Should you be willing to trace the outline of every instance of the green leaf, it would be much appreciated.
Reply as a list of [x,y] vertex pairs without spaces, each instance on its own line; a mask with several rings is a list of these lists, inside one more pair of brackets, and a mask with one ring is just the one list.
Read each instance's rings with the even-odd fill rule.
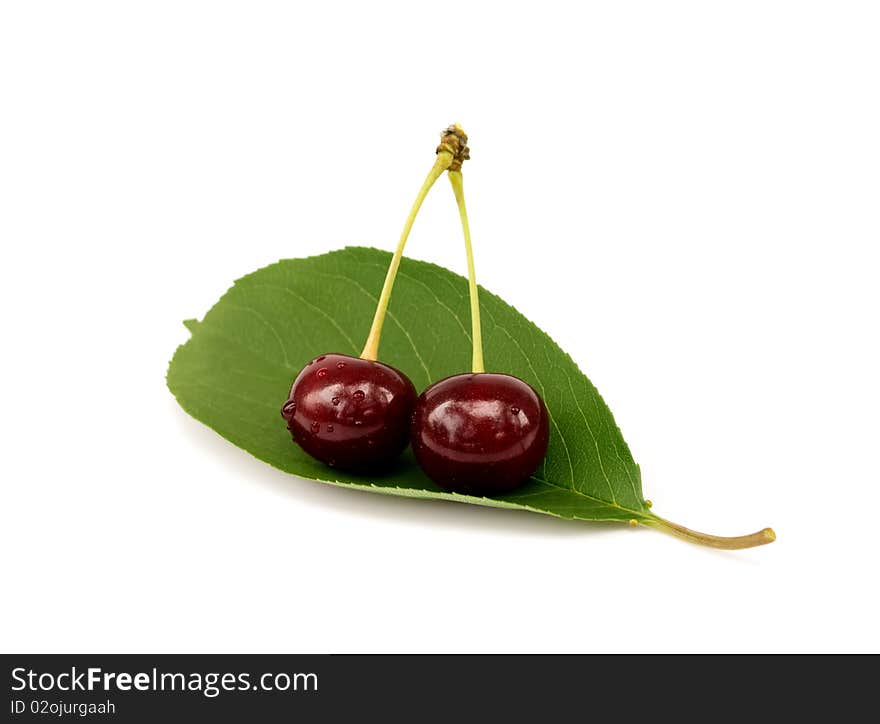
[[[284,260],[239,279],[200,323],[186,320],[193,337],[176,351],[168,372],[168,385],[184,409],[226,438],[271,465],[306,478],[390,494],[449,499],[507,508],[525,508],[562,517],[595,520],[640,520],[647,510],[642,494],[639,469],[601,396],[568,356],[547,335],[495,295],[481,291],[487,369],[513,374],[529,382],[543,397],[551,417],[550,445],[543,465],[528,484],[510,494],[491,499],[447,493],[423,475],[408,451],[393,472],[375,480],[329,468],[309,457],[293,443],[279,412],[294,377],[314,355],[335,352],[359,355],[391,255],[371,248],[349,248],[316,257]],[[471,359],[467,280],[436,265],[403,259],[382,338],[381,359],[407,373],[420,391],[438,379],[467,370]]]
[[[718,539],[681,528],[652,514],[642,495],[640,472],[605,402],[569,356],[542,331],[504,301],[483,289],[480,296],[487,370],[513,374],[529,382],[543,397],[551,417],[550,443],[544,463],[528,483],[510,494],[487,498],[444,492],[423,474],[408,450],[392,470],[380,477],[365,477],[328,467],[310,457],[294,444],[279,413],[292,381],[304,365],[316,355],[332,352],[358,355],[368,330],[391,254],[371,248],[352,247],[314,257],[281,261],[241,278],[200,321],[186,320],[192,338],[177,350],[168,369],[168,386],[187,412],[256,457],[284,471],[317,481],[385,494],[466,502],[479,505],[528,510],[565,518],[646,523],[695,541],[721,547],[744,547],[717,542],[741,539]],[[407,373],[419,391],[441,378],[470,369],[469,292],[465,278],[433,264],[403,259],[382,336],[381,360]]]

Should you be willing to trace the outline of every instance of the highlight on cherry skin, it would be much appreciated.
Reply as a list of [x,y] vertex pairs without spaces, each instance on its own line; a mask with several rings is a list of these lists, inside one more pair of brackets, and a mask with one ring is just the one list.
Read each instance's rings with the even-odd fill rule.
[[294,381],[282,412],[294,441],[309,455],[331,466],[354,471],[375,469],[399,455],[408,444],[409,424],[417,393],[408,377],[391,366],[379,362],[333,353],[320,356],[307,364]]
[[491,496],[511,491],[522,484],[537,470],[546,453],[549,435],[549,420],[547,410],[540,396],[527,383],[511,375],[488,373],[465,373],[446,378],[427,388],[418,399],[413,417],[411,439],[414,454],[422,470],[440,486],[450,491],[480,496]]

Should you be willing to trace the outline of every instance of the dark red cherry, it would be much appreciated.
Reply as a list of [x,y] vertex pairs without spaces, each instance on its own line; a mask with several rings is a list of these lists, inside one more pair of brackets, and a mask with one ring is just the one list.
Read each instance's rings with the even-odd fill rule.
[[539,466],[546,452],[549,434],[548,412],[540,396],[524,381],[509,375],[488,373],[449,376],[427,388],[418,399],[412,421],[411,440],[416,459],[427,475],[439,485],[451,491],[476,495],[494,495],[509,491],[524,483]]
[[293,438],[306,453],[329,465],[354,471],[367,470],[382,465],[401,453],[408,443],[411,415],[416,399],[416,390],[407,376],[386,364],[340,354],[327,354],[316,358],[306,365],[292,384],[288,398],[281,411]]

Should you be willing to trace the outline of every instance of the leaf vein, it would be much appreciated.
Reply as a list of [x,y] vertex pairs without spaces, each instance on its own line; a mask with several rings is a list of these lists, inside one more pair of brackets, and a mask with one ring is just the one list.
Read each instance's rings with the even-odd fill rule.
[[253,284],[254,288],[262,286],[281,290],[295,298],[302,303],[318,313],[330,322],[333,326],[348,343],[355,354],[357,353],[357,345],[339,324],[336,320],[325,311],[288,287],[275,284]]
[[284,358],[285,366],[289,368],[292,367],[288,356],[286,347],[281,336],[278,333],[274,326],[261,314],[256,310],[250,307],[229,302],[228,305],[230,308],[237,309],[248,313],[255,317],[268,328],[276,340],[280,348]]
[[[546,391],[543,383],[539,376],[535,370],[530,359],[516,339],[502,325],[496,325],[496,329],[501,330],[513,343],[522,355],[532,373],[534,378],[540,387],[542,396],[546,399]],[[571,482],[571,488],[575,490],[575,479],[572,461],[568,446],[565,438],[549,407],[547,407],[549,420],[555,428],[564,448],[566,455],[570,472]]]
[[611,497],[612,503],[616,504],[617,501],[613,486],[602,461],[602,457],[596,437],[589,422],[580,405],[570,379],[566,373],[565,377],[573,397],[596,450],[597,460],[604,479],[606,481]]
[[[407,339],[418,361],[426,374],[429,383],[433,381],[433,377],[430,372],[429,368],[420,354],[417,347],[408,331],[390,310],[386,311],[387,317],[393,321]],[[320,275],[343,280],[352,284],[366,295],[373,303],[377,303],[377,298],[364,288],[360,283],[353,279],[344,275],[334,275],[323,272],[312,272]]]

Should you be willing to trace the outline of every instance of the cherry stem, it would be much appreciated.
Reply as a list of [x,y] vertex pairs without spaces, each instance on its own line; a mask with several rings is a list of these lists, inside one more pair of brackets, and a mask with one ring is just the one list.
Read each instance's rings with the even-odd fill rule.
[[691,542],[720,549],[732,550],[749,548],[767,544],[776,540],[776,535],[772,528],[765,528],[757,532],[748,535],[733,537],[725,537],[697,532],[652,514],[641,521],[645,524]]
[[485,372],[483,357],[479,300],[471,238],[464,196],[462,172],[458,170],[449,170],[448,176],[453,189],[458,208],[462,226],[467,258],[471,313],[473,353],[472,358],[472,372],[477,373]]
[[429,191],[435,182],[452,163],[454,159],[454,155],[451,151],[438,149],[436,160],[425,180],[413,204],[405,224],[397,247],[390,263],[379,299],[370,331],[360,358],[375,361],[378,356],[378,350],[383,325],[391,295],[392,289],[406,243],[411,229],[422,204]]

